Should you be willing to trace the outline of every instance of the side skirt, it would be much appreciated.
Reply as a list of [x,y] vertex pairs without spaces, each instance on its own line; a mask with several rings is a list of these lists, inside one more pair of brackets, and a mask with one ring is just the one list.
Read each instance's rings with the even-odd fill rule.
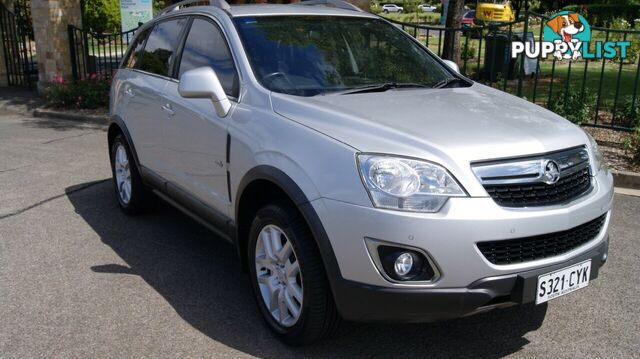
[[235,245],[236,241],[213,224],[188,209],[164,193],[156,189],[153,189],[153,192],[159,197],[194,220],[202,225],[222,238],[230,243]]
[[170,183],[154,172],[140,165],[140,172],[145,183],[152,188],[153,192],[159,197],[174,207],[204,226],[214,233],[232,244],[236,245],[236,232],[235,223],[225,215],[210,207],[200,201],[174,184]]

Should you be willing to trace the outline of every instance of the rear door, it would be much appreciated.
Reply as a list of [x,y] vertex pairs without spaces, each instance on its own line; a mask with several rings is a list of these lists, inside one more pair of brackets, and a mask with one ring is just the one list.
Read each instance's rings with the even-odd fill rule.
[[130,79],[123,86],[124,96],[128,98],[128,103],[126,113],[126,123],[135,144],[139,159],[143,166],[161,175],[167,171],[161,146],[163,127],[167,119],[166,111],[163,107],[164,91],[171,74],[179,42],[188,21],[188,17],[181,17],[160,22],[153,27],[143,48],[136,57],[135,71],[130,75]]
[[225,118],[218,117],[210,99],[183,99],[178,92],[179,78],[186,71],[201,67],[210,67],[215,71],[233,105],[238,97],[239,80],[235,65],[226,40],[221,29],[213,20],[203,17],[195,17],[185,40],[179,64],[176,68],[176,81],[169,82],[166,87],[167,101],[165,105],[175,112],[166,123],[163,144],[167,153],[171,168],[170,181],[197,198],[201,202],[223,214],[228,215],[229,193],[227,178],[227,128],[235,106]]

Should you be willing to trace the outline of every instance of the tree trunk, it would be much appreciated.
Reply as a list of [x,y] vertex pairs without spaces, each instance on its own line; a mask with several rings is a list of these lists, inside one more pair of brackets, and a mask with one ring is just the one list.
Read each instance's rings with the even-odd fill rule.
[[[451,60],[457,63],[459,62],[461,53],[460,44],[461,31],[445,31],[444,43],[443,47],[442,58]],[[449,28],[460,29],[462,25],[462,17],[464,10],[464,0],[449,0],[449,4],[447,14],[446,23],[445,27]]]

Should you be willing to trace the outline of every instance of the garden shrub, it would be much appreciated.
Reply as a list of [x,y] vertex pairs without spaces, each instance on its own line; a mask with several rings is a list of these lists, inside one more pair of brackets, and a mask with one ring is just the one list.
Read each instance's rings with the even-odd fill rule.
[[584,98],[581,91],[570,88],[567,94],[563,91],[554,95],[546,108],[578,125],[589,120],[592,116],[596,105],[596,97],[589,89],[585,89]]
[[461,56],[462,61],[466,60],[467,61],[476,57],[476,48],[473,46],[468,44],[466,47],[462,46]]
[[53,84],[48,88],[46,96],[49,105],[53,107],[65,108],[86,109],[104,108],[108,106],[110,86],[110,81],[101,78],[95,74],[91,74],[87,79],[76,82],[66,82],[59,76],[54,77]]
[[616,122],[622,122],[622,126],[627,126],[632,128],[640,125],[640,99],[636,99],[635,104],[632,97],[633,96],[627,96],[622,106],[617,109],[616,118]]
[[627,138],[624,143],[626,150],[630,152],[636,162],[640,162],[640,125],[634,129],[634,130]]

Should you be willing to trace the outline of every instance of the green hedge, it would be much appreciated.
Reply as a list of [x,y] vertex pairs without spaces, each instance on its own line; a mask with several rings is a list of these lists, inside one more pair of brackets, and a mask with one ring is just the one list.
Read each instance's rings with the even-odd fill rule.
[[440,18],[440,13],[421,13],[404,13],[400,14],[396,13],[390,13],[388,14],[380,13],[380,15],[391,20],[393,20],[408,23],[428,24],[433,25],[439,24]]

